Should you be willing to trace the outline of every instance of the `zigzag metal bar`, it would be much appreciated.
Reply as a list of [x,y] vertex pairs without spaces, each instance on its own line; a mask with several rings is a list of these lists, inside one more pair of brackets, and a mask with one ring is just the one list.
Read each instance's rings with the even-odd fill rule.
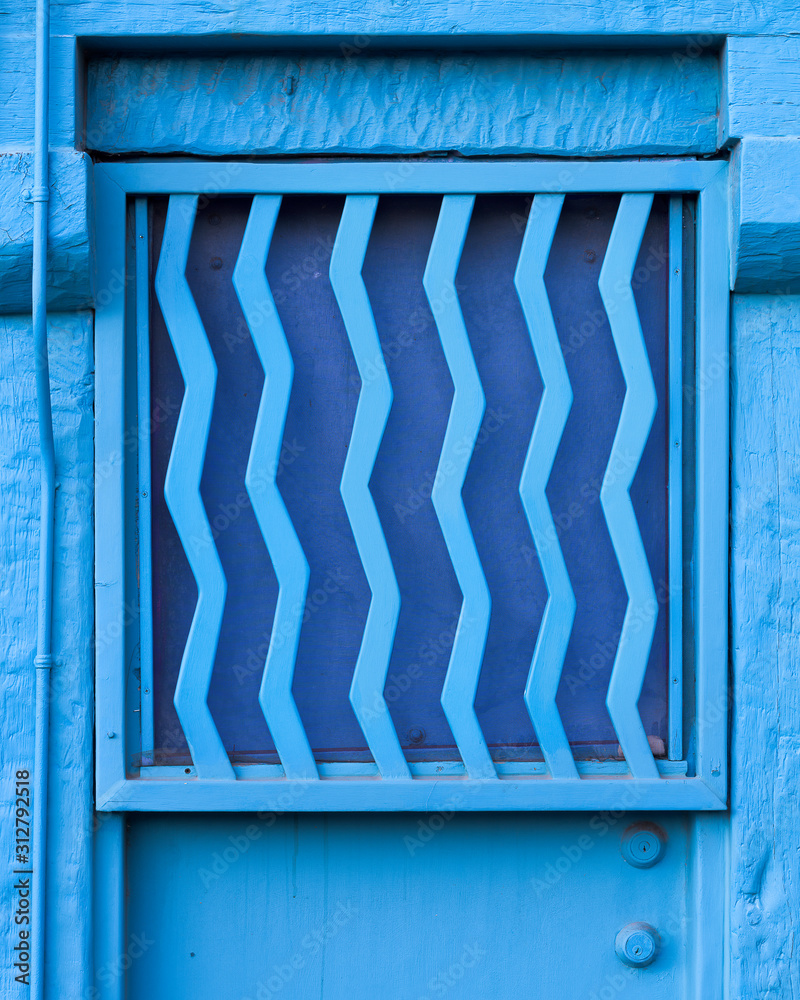
[[287,778],[313,780],[319,777],[313,754],[292,693],[292,685],[309,579],[308,563],[277,486],[276,477],[294,371],[292,358],[266,277],[265,265],[282,197],[263,195],[254,198],[233,276],[233,283],[262,365],[265,377],[245,478],[246,487],[276,574],[279,591],[259,695],[259,701]]
[[657,605],[653,582],[629,491],[650,432],[657,407],[657,396],[631,284],[632,275],[652,206],[653,194],[623,194],[599,278],[599,286],[627,387],[622,410],[600,494],[601,503],[629,598],[609,686],[606,705],[633,777],[651,779],[659,775],[637,707],[656,625]]
[[198,199],[196,195],[171,195],[155,283],[157,296],[182,374],[185,390],[165,480],[165,498],[198,587],[198,599],[177,679],[174,704],[200,778],[234,779],[235,775],[207,704],[207,700],[226,599],[226,580],[212,536],[200,492],[200,485],[216,388],[216,364],[185,275],[186,264]]
[[331,256],[330,278],[362,381],[349,449],[344,465],[340,490],[372,595],[360,649],[351,683],[350,701],[382,777],[410,779],[411,775],[383,694],[400,608],[400,595],[386,541],[368,484],[392,405],[393,392],[383,361],[379,338],[361,272],[379,198],[371,195],[347,197]]
[[578,778],[578,773],[556,704],[556,696],[574,620],[576,603],[546,493],[546,488],[573,401],[573,396],[544,282],[544,274],[565,195],[538,194],[534,198],[524,236],[514,279],[544,386],[541,402],[534,426],[519,486],[520,495],[535,544],[549,596],[542,619],[524,695],[526,705],[552,776],[556,778]]
[[432,493],[432,500],[463,597],[462,607],[441,696],[441,703],[468,773],[472,778],[497,778],[496,772],[475,712],[474,704],[491,614],[491,599],[462,499],[461,493],[485,409],[485,399],[458,301],[455,285],[456,274],[475,200],[473,195],[444,196],[423,278],[426,295],[432,310],[454,386],[453,400]]

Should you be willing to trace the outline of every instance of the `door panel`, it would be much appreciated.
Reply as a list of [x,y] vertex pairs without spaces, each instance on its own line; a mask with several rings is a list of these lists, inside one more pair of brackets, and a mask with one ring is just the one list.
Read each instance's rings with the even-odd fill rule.
[[[173,1000],[178,996],[259,1000],[278,995],[289,1000],[372,1000],[380,996],[421,1000],[449,994],[462,1000],[519,1000],[519,996],[600,1000],[622,994],[631,1000],[684,997],[684,976],[688,974],[687,908],[694,894],[689,865],[690,820],[680,813],[654,817],[667,836],[663,858],[651,868],[636,869],[622,857],[623,832],[637,819],[631,814],[410,814],[358,816],[335,814],[130,816],[128,835],[129,931],[150,942],[130,971],[130,1000]],[[634,921],[645,921],[660,930],[662,949],[654,965],[643,969],[630,969],[614,954],[617,931]]]

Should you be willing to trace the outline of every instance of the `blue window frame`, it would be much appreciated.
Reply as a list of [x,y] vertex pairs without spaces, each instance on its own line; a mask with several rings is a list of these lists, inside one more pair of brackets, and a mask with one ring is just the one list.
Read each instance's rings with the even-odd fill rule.
[[[726,796],[727,560],[727,260],[724,163],[663,161],[599,163],[418,163],[400,173],[392,162],[290,164],[198,163],[118,164],[97,166],[100,289],[97,318],[97,631],[98,799],[106,809],[464,809],[724,808]],[[298,647],[318,560],[310,568],[299,517],[304,483],[280,489],[277,481],[297,354],[295,338],[267,264],[271,242],[282,239],[280,211],[295,196],[340,199],[341,214],[330,254],[329,289],[356,366],[340,493],[363,572],[369,610],[358,623],[349,698],[361,743],[354,752],[321,753],[301,691]],[[386,691],[402,602],[415,593],[403,576],[402,545],[386,527],[379,456],[392,406],[392,387],[376,325],[392,307],[377,305],[368,247],[382,226],[381,207],[392,199],[436,197],[436,213],[421,282],[450,383],[431,484],[431,505],[459,603],[441,680],[441,710],[454,746],[397,722],[403,706],[387,704]],[[471,529],[468,474],[482,436],[491,375],[475,355],[461,308],[477,283],[458,270],[470,257],[470,222],[500,197],[527,197],[514,273],[518,315],[543,385],[517,488],[545,598],[528,667],[515,696],[535,734],[536,754],[513,751],[507,733],[492,741],[490,713],[481,714],[479,687],[492,615],[486,568],[493,537]],[[579,607],[587,604],[564,557],[549,486],[571,408],[574,380],[555,318],[557,277],[547,270],[557,232],[579,196],[614,208],[595,288],[620,368],[621,401],[597,498],[622,583],[622,618],[604,699],[621,752],[581,754],[556,699]],[[225,634],[226,591],[232,578],[242,600],[258,591],[244,571],[257,557],[237,557],[211,524],[207,457],[227,449],[213,438],[215,396],[241,385],[242,368],[227,375],[202,320],[205,309],[222,308],[210,277],[193,276],[191,255],[209,251],[194,238],[199,200],[243,196],[235,265],[228,267],[250,350],[243,367],[255,374],[243,503],[270,556],[261,562],[276,591],[261,662],[249,674],[250,718],[265,734],[255,756],[236,755],[235,736],[248,711],[232,708],[232,735],[222,736],[225,695],[213,695],[214,663]],[[669,268],[663,282],[664,329],[650,323],[635,290],[643,237],[661,212]],[[646,518],[632,501],[630,487],[649,450],[667,483]],[[654,650],[663,656],[663,738],[655,736],[640,696],[646,677],[659,669]],[[160,437],[152,402],[167,388],[170,358],[175,385],[184,384],[179,416],[167,405]],[[697,280],[683,275],[684,216],[697,215],[690,243]],[[684,409],[693,417],[691,481],[683,482]],[[669,600],[659,602],[653,571],[660,538]],[[174,702],[177,754],[159,757]],[[159,228],[158,266],[151,281],[152,229]],[[685,552],[689,551],[691,590],[682,598]],[[241,632],[249,617],[242,613],[232,632]],[[170,631],[176,612],[186,621]],[[227,266],[214,256],[211,272]]]

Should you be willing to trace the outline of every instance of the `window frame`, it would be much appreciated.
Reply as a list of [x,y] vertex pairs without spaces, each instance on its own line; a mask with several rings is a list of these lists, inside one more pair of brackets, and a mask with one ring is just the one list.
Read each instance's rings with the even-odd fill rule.
[[[399,174],[396,161],[334,162],[310,164],[176,161],[105,164],[95,166],[98,269],[96,325],[96,530],[97,804],[102,810],[234,810],[637,809],[724,809],[727,801],[728,340],[727,163],[684,159],[643,161],[504,161],[461,163],[425,162]],[[522,191],[528,193],[691,193],[697,195],[695,418],[696,458],[693,565],[695,774],[640,778],[606,769],[574,779],[551,778],[548,774],[499,774],[496,780],[432,774],[405,780],[348,776],[345,769],[310,780],[259,775],[251,764],[235,769],[236,781],[196,777],[184,768],[147,768],[154,776],[129,777],[125,764],[131,733],[126,721],[126,699],[130,697],[125,635],[129,619],[130,559],[126,559],[126,541],[132,530],[125,493],[131,489],[131,461],[127,461],[125,400],[131,359],[125,333],[133,305],[132,276],[126,257],[128,197],[161,194],[265,194],[324,193],[348,194],[415,193],[468,194]]]

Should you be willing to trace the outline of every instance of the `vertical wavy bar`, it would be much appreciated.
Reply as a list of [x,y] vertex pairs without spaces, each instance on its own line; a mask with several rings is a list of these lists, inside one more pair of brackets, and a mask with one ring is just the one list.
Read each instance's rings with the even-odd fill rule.
[[485,409],[485,399],[457,296],[455,279],[474,204],[474,195],[444,196],[423,278],[424,289],[434,317],[454,387],[453,399],[432,493],[432,500],[462,594],[462,606],[441,696],[441,703],[468,774],[473,778],[497,778],[496,772],[474,709],[474,705],[491,614],[491,598],[462,499],[462,490]]
[[524,236],[514,279],[544,387],[520,481],[519,492],[536,548],[548,593],[524,695],[527,708],[552,777],[557,778],[578,778],[578,772],[556,704],[556,697],[575,616],[576,603],[546,493],[546,488],[572,405],[573,395],[545,285],[544,274],[564,200],[561,194],[539,194],[534,198]]
[[382,777],[403,780],[411,775],[383,694],[400,610],[400,595],[389,551],[369,486],[369,482],[391,408],[393,396],[368,296],[361,273],[377,206],[377,195],[347,197],[331,256],[330,279],[362,381],[350,444],[343,469],[340,490],[372,596],[350,689],[350,701]]
[[207,704],[208,691],[212,675],[226,598],[226,580],[212,536],[200,491],[200,485],[216,389],[216,364],[195,303],[184,274],[198,200],[197,195],[172,195],[169,200],[165,230],[155,282],[157,296],[184,382],[185,389],[165,480],[165,498],[197,585],[198,597],[177,680],[174,702],[199,778],[234,779],[234,773]]
[[624,194],[621,200],[599,278],[599,287],[627,388],[620,418],[599,496],[629,599],[611,675],[606,704],[631,773],[636,778],[659,778],[658,772],[637,707],[645,675],[656,624],[657,600],[644,546],[629,492],[648,438],[657,407],[656,392],[631,283],[632,276],[653,202],[653,194]]
[[233,275],[233,284],[264,371],[264,383],[244,482],[277,577],[279,590],[258,700],[288,779],[317,780],[318,770],[292,692],[296,656],[304,613],[309,577],[308,563],[279,490],[276,479],[294,373],[292,357],[264,270],[281,202],[281,196],[255,195]]

